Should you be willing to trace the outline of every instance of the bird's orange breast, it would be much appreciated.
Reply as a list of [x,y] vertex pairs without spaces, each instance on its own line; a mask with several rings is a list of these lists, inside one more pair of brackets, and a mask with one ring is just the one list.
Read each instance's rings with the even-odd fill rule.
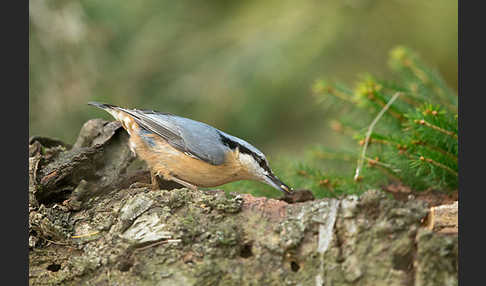
[[225,162],[220,165],[213,165],[184,153],[176,149],[169,144],[162,138],[155,134],[148,134],[144,137],[149,137],[151,141],[148,143],[147,139],[142,137],[137,134],[132,134],[131,139],[135,148],[137,155],[146,162],[152,170],[166,177],[175,176],[180,179],[200,187],[212,187],[221,185],[230,182],[243,179],[249,179],[248,175],[244,171],[241,166],[235,153],[229,151],[225,158]]
[[142,129],[131,116],[122,111],[118,111],[113,115],[119,120],[130,135],[130,146],[135,152],[140,159],[144,160],[152,171],[168,179],[173,176],[197,186],[202,187],[212,187],[239,180],[248,179],[253,179],[245,170],[238,159],[239,153],[229,150],[225,157],[225,162],[220,165],[213,165],[180,151],[172,146],[164,139],[158,135]]

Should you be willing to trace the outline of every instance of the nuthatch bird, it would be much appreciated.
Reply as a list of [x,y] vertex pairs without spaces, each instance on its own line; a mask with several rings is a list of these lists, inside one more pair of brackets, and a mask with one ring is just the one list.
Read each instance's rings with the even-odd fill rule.
[[129,142],[130,150],[145,161],[151,170],[152,184],[157,186],[156,176],[161,176],[166,180],[173,181],[196,191],[198,187],[213,187],[240,180],[253,180],[265,183],[287,194],[294,191],[274,175],[264,154],[246,141],[228,134],[204,123],[171,114],[148,110],[129,109],[107,104],[89,102],[88,104],[98,107],[106,111],[119,121],[130,136]]

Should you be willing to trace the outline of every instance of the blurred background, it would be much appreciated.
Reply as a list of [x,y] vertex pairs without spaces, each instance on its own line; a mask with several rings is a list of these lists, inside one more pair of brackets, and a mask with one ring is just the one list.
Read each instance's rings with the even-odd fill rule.
[[109,115],[85,104],[93,100],[129,107],[164,111],[195,119],[247,140],[273,158],[283,154],[297,157],[309,146],[317,144],[336,146],[340,144],[328,130],[327,123],[333,116],[333,110],[323,111],[312,96],[311,85],[318,78],[338,79],[352,84],[360,73],[368,72],[384,78],[390,78],[387,62],[389,49],[397,45],[404,45],[416,51],[426,63],[438,70],[452,88],[457,90],[458,4],[456,0],[397,0],[271,1],[173,1],[151,0],[141,1],[37,0],[29,2],[30,43],[29,88],[29,134],[55,137],[72,144],[84,122],[95,117],[112,120]]

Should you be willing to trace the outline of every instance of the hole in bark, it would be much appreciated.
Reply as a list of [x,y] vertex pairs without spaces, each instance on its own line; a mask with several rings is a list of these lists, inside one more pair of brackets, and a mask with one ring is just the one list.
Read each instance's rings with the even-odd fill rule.
[[252,249],[252,244],[250,243],[246,243],[248,244],[244,244],[240,251],[240,257],[247,258],[253,256]]
[[122,272],[127,272],[133,265],[134,264],[130,261],[125,260],[125,261],[120,262],[118,269]]
[[291,261],[290,264],[291,269],[294,273],[295,272],[299,271],[300,267],[297,262],[293,261]]
[[410,251],[408,254],[402,255],[395,254],[393,257],[393,268],[397,270],[408,271],[413,265],[413,255]]
[[36,196],[37,201],[38,199],[39,204],[43,204],[47,206],[50,206],[55,203],[60,203],[64,201],[70,197],[68,196],[72,193],[72,189],[68,188],[66,188],[58,192],[54,192],[47,195],[43,197],[40,197]]
[[47,270],[51,271],[52,272],[57,272],[61,267],[61,265],[59,264],[49,264],[51,265],[47,266]]

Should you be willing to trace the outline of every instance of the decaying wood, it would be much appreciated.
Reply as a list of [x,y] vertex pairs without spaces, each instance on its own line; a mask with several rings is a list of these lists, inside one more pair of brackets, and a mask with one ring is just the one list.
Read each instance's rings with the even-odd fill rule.
[[[115,123],[97,119],[89,121],[84,125],[75,144],[71,147],[55,140],[33,138],[29,143],[29,285],[457,285],[457,235],[441,235],[422,226],[428,215],[428,206],[422,201],[415,200],[401,201],[389,198],[380,190],[371,190],[360,196],[349,196],[336,199],[315,199],[304,191],[291,198],[272,199],[254,197],[248,194],[228,194],[220,190],[191,191],[169,182],[159,190],[152,190],[142,186],[151,180],[145,167],[137,168],[130,165],[134,159],[128,147],[126,133]],[[439,207],[434,209],[434,229],[440,225],[437,215],[445,210]]]
[[458,233],[458,201],[451,204],[435,206],[430,208],[430,211],[428,216],[428,220],[427,227],[431,230],[442,233]]

